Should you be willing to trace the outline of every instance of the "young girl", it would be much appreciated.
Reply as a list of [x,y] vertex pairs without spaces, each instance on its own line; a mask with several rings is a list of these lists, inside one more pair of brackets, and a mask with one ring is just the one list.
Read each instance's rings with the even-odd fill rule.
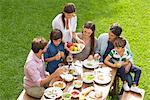
[[82,33],[79,33],[77,34],[79,38],[83,40],[85,44],[85,47],[81,53],[74,55],[74,58],[78,60],[83,60],[87,59],[90,55],[94,55],[95,48],[96,46],[95,31],[95,24],[93,22],[89,21],[85,23],[83,27]]
[[78,39],[78,40],[79,42],[81,41],[82,43],[82,40],[79,40],[79,39],[76,35],[75,31],[76,32],[77,21],[77,17],[75,13],[76,9],[75,5],[72,3],[67,3],[64,7],[63,11],[62,13],[57,15],[52,22],[52,28],[55,29],[59,29],[63,34],[63,39],[62,37],[63,42],[72,42],[72,40],[73,38]]
[[[121,37],[119,37],[114,41],[113,45],[114,43],[114,49],[112,49],[106,58],[105,57],[104,63],[109,66],[113,67],[117,67],[118,69],[118,73],[121,78],[123,82],[123,87],[125,91],[127,91],[131,90],[135,92],[139,92],[140,91],[138,87],[137,88],[141,72],[141,69],[132,65],[132,56],[130,52],[126,47],[125,49],[126,41],[126,40]],[[131,88],[129,87],[127,82],[126,79],[125,75],[131,72],[135,73],[135,74],[132,87]]]
[[62,42],[62,38],[63,36],[61,31],[57,29],[56,29],[52,30],[52,31],[50,35],[50,40],[51,40],[48,46],[48,48],[45,54],[44,55],[44,60],[49,63],[47,63],[46,71],[47,71],[51,74],[58,68],[58,64],[62,62],[63,62],[63,58],[65,57],[66,53],[65,54],[64,43]]

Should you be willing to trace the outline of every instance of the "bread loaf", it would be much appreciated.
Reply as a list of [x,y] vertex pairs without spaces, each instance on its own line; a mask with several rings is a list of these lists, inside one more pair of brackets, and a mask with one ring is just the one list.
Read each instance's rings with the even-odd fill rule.
[[86,96],[87,94],[93,90],[94,90],[94,87],[92,86],[90,87],[88,87],[82,90],[82,95]]

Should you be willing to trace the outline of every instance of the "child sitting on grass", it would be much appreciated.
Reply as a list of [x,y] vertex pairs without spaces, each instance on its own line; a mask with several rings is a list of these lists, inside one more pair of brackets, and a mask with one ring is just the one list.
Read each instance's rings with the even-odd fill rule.
[[[118,73],[120,77],[123,82],[123,89],[126,91],[131,91],[129,90],[136,92],[138,92],[139,94],[140,90],[138,87],[137,88],[141,72],[141,69],[137,67],[133,66],[132,61],[132,55],[126,47],[125,49],[126,41],[126,40],[121,37],[118,37],[114,42],[114,49],[112,49],[106,58],[105,57],[104,63],[109,66],[112,67],[117,67],[118,69],[117,73]],[[134,78],[131,88],[129,87],[127,82],[126,79],[126,74],[130,74],[130,72],[136,73],[135,74]]]
[[63,58],[66,56],[66,52],[64,47],[64,43],[62,42],[62,38],[63,36],[61,31],[57,29],[54,29],[50,34],[50,42],[47,49],[46,53],[44,54],[44,58],[45,62],[49,62],[47,64],[46,71],[50,73],[51,74],[58,68],[58,64],[63,62]]

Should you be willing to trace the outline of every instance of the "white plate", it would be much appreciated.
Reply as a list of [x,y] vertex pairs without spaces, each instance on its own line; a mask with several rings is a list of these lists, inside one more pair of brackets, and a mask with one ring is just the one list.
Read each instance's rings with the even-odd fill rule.
[[[102,92],[98,92],[98,94],[94,91],[92,91],[84,98],[87,100],[103,100],[102,97]],[[96,97],[96,93],[98,96],[99,93],[99,97]]]
[[94,60],[90,60],[89,62],[89,60],[85,60],[84,59],[83,64],[86,68],[94,69],[92,68],[97,68],[99,66],[99,62]]
[[61,76],[60,74],[61,78],[68,82],[72,81],[74,77],[73,76],[72,74],[61,74]]
[[111,81],[111,77],[108,75],[103,74],[103,76],[101,73],[101,80],[98,75],[95,75],[94,81],[99,84],[107,84]]
[[44,94],[47,98],[51,99],[55,99],[60,97],[61,95],[62,97],[63,92],[60,88],[54,87],[49,87],[51,88],[47,88],[44,92]]
[[95,68],[94,73],[95,75],[99,73],[105,74],[106,75],[110,75],[111,77],[111,73],[112,69],[108,67],[104,67],[96,69]]
[[94,77],[94,73],[92,72],[87,72],[83,73],[83,82],[88,83],[92,83],[94,79],[94,78],[90,80],[88,80],[88,78],[93,77]]
[[66,83],[65,83],[62,81],[57,81],[53,83],[53,87],[57,87],[63,89],[66,87]]
[[72,51],[68,48],[67,50],[72,54],[77,54],[81,52],[82,52],[82,51],[85,47],[85,45],[80,43],[78,43],[78,45],[80,49],[79,51]]

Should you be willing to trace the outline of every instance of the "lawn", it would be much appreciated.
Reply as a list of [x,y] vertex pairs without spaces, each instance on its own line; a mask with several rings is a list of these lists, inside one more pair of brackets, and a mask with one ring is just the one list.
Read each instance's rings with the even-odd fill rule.
[[62,10],[64,4],[68,2],[72,2],[76,4],[77,10],[78,21],[77,32],[80,32],[84,23],[89,20],[93,21],[96,25],[96,34],[97,38],[101,33],[107,32],[110,25],[115,22],[119,23],[123,29],[123,36],[129,41],[131,49],[134,55],[134,61],[136,65],[141,66],[142,70],[142,73],[140,81],[139,87],[145,89],[145,100],[150,100],[150,84],[149,86],[150,78],[150,72],[149,74],[150,69],[149,64],[150,66],[150,28],[149,30],[150,24],[150,0],[71,0],[13,0],[1,0],[0,3],[0,46],[1,50],[0,55],[0,100],[16,100],[23,88],[23,67],[27,56],[31,47],[31,42],[34,37],[38,36],[42,36],[48,39],[49,37],[49,33],[51,30],[51,22],[56,15]]

